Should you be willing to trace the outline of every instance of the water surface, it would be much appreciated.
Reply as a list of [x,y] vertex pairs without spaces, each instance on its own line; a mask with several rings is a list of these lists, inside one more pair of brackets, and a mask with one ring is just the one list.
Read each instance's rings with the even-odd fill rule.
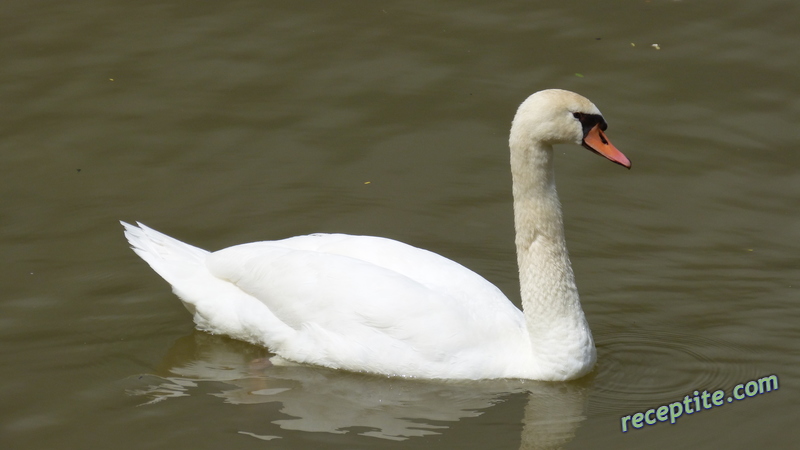
[[[800,260],[800,152],[797,7],[792,2],[731,0],[723,7],[694,1],[532,2],[301,2],[282,4],[243,0],[228,3],[88,0],[64,3],[44,0],[0,5],[0,113],[2,292],[0,299],[0,435],[9,448],[353,448],[788,448],[797,439],[798,267]],[[451,383],[390,379],[311,368],[270,366],[266,350],[193,330],[191,319],[164,282],[129,250],[116,220],[138,220],[210,251],[238,243],[321,231],[387,236],[438,252],[478,271],[518,303],[507,143],[508,127],[518,104],[531,92],[550,87],[572,89],[594,100],[610,123],[609,137],[634,163],[630,173],[573,145],[558,148],[557,170],[569,246],[585,309],[598,346],[598,368],[583,380],[557,384],[510,381]],[[777,373],[780,390],[622,434],[620,417],[684,399],[694,391],[724,389]]]

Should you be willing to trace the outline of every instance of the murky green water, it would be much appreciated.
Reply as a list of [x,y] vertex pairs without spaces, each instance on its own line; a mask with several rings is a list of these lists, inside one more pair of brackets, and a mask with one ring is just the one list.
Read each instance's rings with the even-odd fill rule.
[[[800,43],[796,4],[783,1],[699,1],[425,2],[132,2],[88,0],[7,2],[0,6],[0,190],[0,281],[0,440],[5,448],[399,448],[790,448],[798,437],[798,267],[800,263],[800,101],[797,96]],[[438,383],[386,379],[305,367],[271,367],[264,349],[194,331],[191,319],[165,283],[129,250],[116,220],[137,220],[206,249],[318,231],[387,236],[441,253],[479,272],[517,301],[507,133],[515,108],[530,93],[549,86],[571,89],[590,97],[607,116],[610,138],[634,163],[630,173],[575,146],[558,149],[557,169],[570,249],[585,309],[598,346],[599,362],[591,376],[566,384],[520,382]],[[619,418],[680,400],[696,391],[725,389],[772,374],[779,376],[780,389],[622,434]]]

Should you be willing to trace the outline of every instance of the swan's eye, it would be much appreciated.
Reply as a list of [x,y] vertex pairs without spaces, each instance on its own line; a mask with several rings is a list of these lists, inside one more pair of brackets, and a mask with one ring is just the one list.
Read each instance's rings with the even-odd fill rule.
[[603,118],[603,117],[597,114],[587,114],[578,112],[574,112],[573,115],[581,124],[583,129],[584,137],[594,126],[599,124],[602,131],[605,131],[607,128],[607,124]]

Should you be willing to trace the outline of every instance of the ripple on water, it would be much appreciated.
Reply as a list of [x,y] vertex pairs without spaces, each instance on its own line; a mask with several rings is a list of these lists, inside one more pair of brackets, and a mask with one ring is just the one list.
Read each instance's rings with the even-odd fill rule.
[[757,373],[754,367],[742,363],[743,353],[751,351],[725,342],[694,335],[665,331],[617,333],[598,342],[598,365],[594,382],[593,394],[595,406],[601,410],[618,411],[622,405],[634,403],[644,406],[655,406],[678,400],[696,391],[724,389],[728,391],[737,384],[764,374]]

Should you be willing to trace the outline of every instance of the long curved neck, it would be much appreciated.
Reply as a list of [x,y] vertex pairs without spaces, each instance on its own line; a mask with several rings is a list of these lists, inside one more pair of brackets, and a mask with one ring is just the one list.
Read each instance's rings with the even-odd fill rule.
[[571,376],[584,373],[590,369],[595,359],[594,343],[581,306],[566,245],[561,208],[555,184],[552,146],[540,142],[511,138],[511,166],[512,172],[517,255],[519,270],[522,305],[531,342],[535,364],[542,369]]

